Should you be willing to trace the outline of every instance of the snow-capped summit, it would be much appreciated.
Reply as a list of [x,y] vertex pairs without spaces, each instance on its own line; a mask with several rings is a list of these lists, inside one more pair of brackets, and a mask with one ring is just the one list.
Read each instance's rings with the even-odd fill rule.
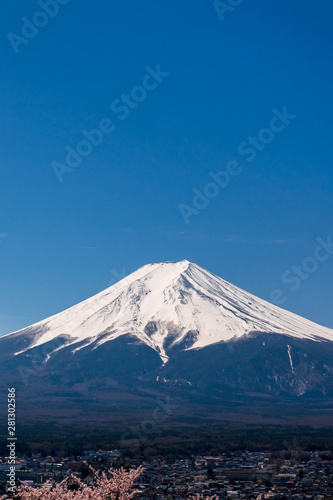
[[71,346],[73,354],[91,345],[94,349],[121,336],[130,334],[156,351],[165,363],[168,359],[168,350],[182,344],[184,350],[201,348],[214,344],[242,338],[253,332],[281,334],[300,339],[321,340],[333,340],[333,330],[323,327],[260,299],[216,276],[197,265],[184,260],[179,262],[166,262],[150,264],[144,266],[112,286],[92,297],[62,312],[33,325],[27,329],[7,335],[24,335],[26,330],[35,330],[31,343],[15,354],[19,354],[48,342],[59,336],[66,336],[68,342],[60,348]]

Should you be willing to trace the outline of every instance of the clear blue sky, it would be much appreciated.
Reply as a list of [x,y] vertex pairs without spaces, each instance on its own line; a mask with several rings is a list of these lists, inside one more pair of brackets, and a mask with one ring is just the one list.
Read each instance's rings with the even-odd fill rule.
[[[42,9],[36,0],[13,0],[0,5],[1,92],[0,255],[0,335],[22,328],[60,311],[104,289],[119,276],[150,262],[187,259],[269,301],[273,289],[280,288],[284,295],[283,307],[333,329],[332,289],[333,254],[325,260],[313,261],[318,237],[325,240],[332,232],[332,169],[332,33],[333,5],[331,1],[289,0],[245,0],[233,9],[219,16],[211,1],[111,1],[63,0],[56,15],[36,14]],[[95,129],[103,119],[112,120],[113,130],[70,172],[64,173],[60,183],[52,166],[54,161],[65,164],[67,145],[75,149],[84,138],[81,131]],[[194,188],[202,192],[214,172],[224,171],[229,161],[237,161],[241,170],[202,210],[193,206]],[[306,264],[314,269],[293,292],[281,276],[310,257]],[[275,113],[271,110],[284,111],[295,116],[281,132],[267,132]],[[244,155],[248,136],[257,137],[259,132],[266,143]],[[186,223],[179,209],[180,203],[195,210]],[[134,92],[134,96],[118,113],[119,101]],[[159,64],[164,77],[146,77]],[[28,28],[23,18],[46,26]],[[149,89],[135,88],[145,82]],[[273,121],[276,128],[283,122]]]

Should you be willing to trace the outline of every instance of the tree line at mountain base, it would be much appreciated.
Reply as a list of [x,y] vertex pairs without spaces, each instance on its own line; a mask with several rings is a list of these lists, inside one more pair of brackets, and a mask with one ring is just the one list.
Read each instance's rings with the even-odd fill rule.
[[[29,456],[40,452],[41,456],[68,457],[82,456],[85,450],[107,450],[118,449],[121,456],[119,460],[120,465],[126,457],[133,459],[138,458],[146,460],[158,456],[169,458],[187,457],[193,455],[207,455],[216,456],[223,453],[229,453],[237,451],[263,451],[272,452],[280,450],[295,451],[333,450],[333,427],[289,426],[264,426],[233,424],[213,424],[199,427],[187,425],[175,427],[154,429],[150,432],[138,434],[135,429],[123,429],[119,425],[114,428],[90,425],[82,426],[61,426],[55,423],[49,424],[40,423],[31,425],[19,426],[17,430],[17,444],[16,448],[17,456]],[[0,455],[7,456],[7,428],[1,427]]]

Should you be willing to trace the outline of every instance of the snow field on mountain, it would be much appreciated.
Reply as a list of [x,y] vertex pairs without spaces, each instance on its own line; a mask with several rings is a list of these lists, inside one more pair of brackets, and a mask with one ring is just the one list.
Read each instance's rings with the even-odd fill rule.
[[[37,333],[33,345],[29,347],[41,345],[61,335],[67,335],[74,352],[95,342],[95,348],[103,343],[129,333],[148,345],[159,353],[164,362],[168,359],[164,344],[167,336],[172,335],[171,343],[178,344],[190,330],[197,332],[197,337],[190,349],[200,348],[223,341],[240,338],[252,332],[278,333],[300,338],[316,340],[333,340],[333,330],[323,327],[269,303],[250,294],[216,276],[197,265],[184,260],[180,262],[166,262],[158,264],[148,264],[100,293],[64,311],[33,325],[40,333]],[[25,335],[25,329],[14,334]],[[83,341],[83,346],[77,345]],[[152,327],[147,329],[149,323]]]

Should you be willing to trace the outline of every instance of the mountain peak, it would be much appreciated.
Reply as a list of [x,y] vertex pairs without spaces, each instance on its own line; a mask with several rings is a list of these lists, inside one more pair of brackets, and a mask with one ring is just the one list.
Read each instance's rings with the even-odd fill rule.
[[178,261],[164,261],[156,263],[150,263],[143,266],[139,268],[140,269],[138,270],[147,268],[148,269],[153,267],[151,266],[158,267],[167,267],[171,269],[175,270],[175,272],[186,268],[190,265],[192,266],[196,265],[185,259],[184,260]]

